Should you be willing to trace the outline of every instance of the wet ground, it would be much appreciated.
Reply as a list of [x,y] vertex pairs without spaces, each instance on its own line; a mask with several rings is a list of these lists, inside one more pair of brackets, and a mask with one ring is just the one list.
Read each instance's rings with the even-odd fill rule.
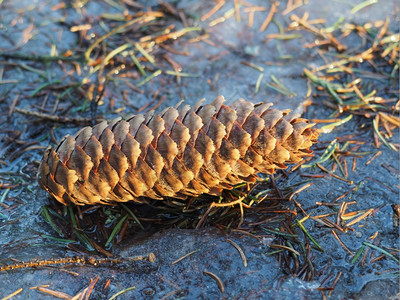
[[[61,267],[14,270],[0,273],[0,298],[22,288],[16,299],[51,299],[50,294],[29,288],[46,285],[49,289],[75,295],[87,287],[91,281],[99,277],[92,292],[92,299],[105,299],[130,287],[136,287],[117,298],[171,299],[186,298],[215,299],[219,298],[318,299],[328,295],[333,299],[387,299],[399,294],[398,252],[399,232],[394,220],[392,205],[398,204],[399,194],[398,178],[399,154],[383,145],[378,149],[374,146],[371,130],[360,118],[355,118],[320,137],[320,148],[326,147],[334,138],[355,135],[352,139],[361,142],[358,151],[369,154],[359,157],[354,171],[349,167],[348,182],[332,177],[312,178],[301,175],[321,173],[314,169],[299,169],[280,182],[281,187],[312,184],[293,198],[314,216],[336,212],[339,206],[318,206],[315,202],[330,203],[347,191],[351,190],[342,201],[357,203],[349,205],[349,211],[374,210],[366,218],[352,226],[352,230],[337,234],[349,251],[345,250],[334,237],[331,229],[311,220],[304,221],[304,227],[325,251],[313,251],[308,267],[312,266],[313,280],[293,276],[271,252],[270,244],[276,242],[277,236],[271,234],[258,238],[239,232],[226,233],[214,227],[195,230],[182,229],[152,230],[154,234],[140,233],[126,238],[109,250],[116,258],[155,253],[156,261],[122,262],[115,265],[76,265]],[[314,104],[303,113],[309,119],[326,119],[334,111],[321,104],[329,99],[329,94],[316,97],[308,94],[310,85],[303,73],[304,68],[310,69],[326,64],[317,47],[303,48],[304,44],[314,42],[314,35],[302,32],[300,37],[286,40],[270,39],[266,43],[266,35],[279,34],[279,24],[285,28],[291,23],[289,16],[309,14],[309,19],[325,19],[327,27],[342,18],[344,24],[361,24],[389,19],[389,30],[398,34],[398,5],[396,1],[383,1],[351,13],[352,1],[311,1],[284,15],[285,4],[282,0],[272,21],[263,33],[259,31],[273,4],[255,0],[248,2],[256,6],[265,6],[267,10],[254,13],[253,25],[249,26],[249,13],[245,13],[246,5],[241,6],[240,22],[231,14],[235,2],[230,1],[204,22],[201,18],[216,5],[211,1],[171,1],[178,12],[184,12],[190,27],[200,27],[166,45],[176,51],[165,50],[165,54],[181,67],[188,77],[177,77],[166,72],[173,69],[172,64],[158,55],[155,65],[146,64],[148,76],[160,68],[164,72],[147,83],[137,85],[142,79],[136,67],[114,70],[97,111],[98,117],[110,119],[119,115],[125,116],[152,108],[174,105],[182,98],[191,105],[203,97],[210,100],[221,94],[229,101],[242,97],[248,100],[273,102],[277,108],[291,108],[297,115],[304,112],[304,104],[311,98]],[[78,72],[76,65],[58,61],[39,61],[27,58],[21,59],[2,55],[0,62],[0,130],[2,137],[0,151],[0,177],[2,184],[0,203],[0,265],[15,263],[11,259],[23,261],[68,257],[78,254],[48,238],[59,236],[41,216],[41,207],[49,202],[47,193],[39,188],[35,180],[37,166],[45,147],[66,134],[76,132],[83,124],[52,122],[45,118],[18,113],[18,109],[39,112],[45,114],[81,118],[78,122],[89,122],[91,114],[89,101],[99,75],[85,65]],[[94,39],[110,30],[107,22],[99,22],[100,15],[105,20],[124,14],[118,2],[108,1],[72,2],[64,8],[61,1],[4,1],[0,6],[0,53],[18,53],[47,56],[63,55],[79,44],[83,52]],[[387,256],[375,260],[382,252],[371,250],[361,253],[365,263],[351,263],[364,242],[374,243],[394,255],[394,260]],[[87,33],[88,41],[69,29],[74,26],[92,22],[100,25]],[[274,75],[289,91],[284,95],[271,88]],[[375,78],[387,93],[399,87],[391,85],[387,79]],[[161,9],[154,2],[140,2],[140,10]],[[344,39],[351,48],[361,47],[362,39],[348,40]],[[248,261],[246,268],[238,250],[227,239],[239,245]],[[172,16],[169,24],[182,29],[180,17]],[[67,88],[85,77],[88,81],[75,90]],[[228,19],[214,26],[209,23],[225,15]],[[135,2],[123,1],[130,12],[135,9]],[[216,279],[204,271],[217,275],[224,287],[223,293]],[[172,264],[178,258],[197,250],[182,261]],[[370,163],[366,164],[378,150],[383,152]],[[397,129],[391,141],[396,144],[399,138]],[[254,221],[245,218],[242,228]],[[292,209],[297,206],[292,202],[284,205]],[[50,93],[44,93],[49,85]],[[378,238],[370,238],[378,232]],[[128,88],[127,83],[137,88]]]

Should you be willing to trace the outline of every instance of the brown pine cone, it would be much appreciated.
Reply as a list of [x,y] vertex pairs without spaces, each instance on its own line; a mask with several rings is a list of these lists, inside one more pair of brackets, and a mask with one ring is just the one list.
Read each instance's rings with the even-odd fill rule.
[[230,106],[223,105],[224,99],[221,95],[211,103],[203,105],[203,101],[198,102],[193,108],[186,104],[178,110],[171,107],[158,114],[137,115],[125,120],[118,119],[109,123],[105,121],[93,127],[85,127],[74,136],[66,135],[54,151],[50,146],[46,151],[39,167],[38,179],[41,186],[62,203],[66,205],[72,202],[77,205],[133,201],[141,202],[140,197],[159,199],[165,197],[186,198],[204,193],[216,195],[238,183],[255,181],[258,173],[272,174],[276,168],[286,168],[285,163],[296,163],[312,152],[308,149],[317,139],[318,133],[306,119],[288,119],[288,112],[268,108],[272,105],[265,103],[253,104],[242,99],[236,101]]

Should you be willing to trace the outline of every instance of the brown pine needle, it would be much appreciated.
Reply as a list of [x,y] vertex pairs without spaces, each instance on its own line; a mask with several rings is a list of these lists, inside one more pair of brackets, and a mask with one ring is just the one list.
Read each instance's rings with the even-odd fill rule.
[[344,51],[348,48],[347,47],[341,43],[330,33],[326,33],[311,25],[314,22],[306,20],[308,19],[308,15],[307,13],[301,18],[298,17],[298,16],[294,14],[290,16],[290,19],[295,22],[293,22],[290,27],[294,28],[292,29],[297,29],[300,25],[302,26],[316,35],[321,37],[326,40],[329,40],[332,45],[340,52]]
[[290,247],[282,245],[276,244],[270,244],[269,246],[270,248],[283,249],[293,253],[298,256],[300,256],[300,253],[294,249]]
[[38,292],[39,291],[50,295],[61,299],[68,299],[66,300],[72,299],[72,296],[66,293],[59,291],[49,289],[45,287],[37,287]]
[[272,5],[272,6],[266,18],[261,26],[259,31],[262,32],[265,30],[271,21],[275,13],[278,11],[277,8],[279,5],[279,1],[275,1]]
[[240,10],[238,0],[234,0],[234,6],[236,18],[236,21],[239,22],[241,21],[240,12]]
[[255,13],[254,11],[250,11],[249,14],[248,26],[251,27],[253,26],[254,22],[254,13]]
[[174,261],[175,262],[170,263],[173,265],[181,261],[189,256],[190,256],[200,251],[199,249],[197,250],[195,250],[189,253],[188,253]]
[[44,287],[45,288],[50,287],[50,284],[42,284],[44,285],[30,287],[29,289],[32,290],[36,289],[40,287]]
[[382,151],[380,150],[374,154],[365,164],[365,165],[369,165],[375,158],[382,154]]
[[90,278],[90,283],[86,289],[84,290],[84,294],[85,298],[83,299],[90,299],[90,295],[92,294],[94,288],[98,281],[100,277],[99,275],[94,279]]
[[301,187],[292,193],[290,197],[289,196],[289,201],[291,201],[295,195],[301,192],[309,187],[314,183],[310,182],[306,184]]
[[225,3],[225,0],[222,0],[220,1],[207,13],[201,17],[201,21],[205,21],[206,20],[216,13]]
[[393,116],[383,112],[378,112],[379,115],[388,122],[397,127],[400,127],[400,118],[395,116]]
[[221,292],[222,293],[226,292],[225,291],[225,288],[223,283],[221,279],[215,274],[211,272],[207,271],[204,270],[203,273],[204,274],[209,276],[215,280],[216,281]]
[[376,263],[375,262],[385,258],[388,257],[384,254],[380,255],[370,260],[370,264]]
[[230,244],[236,248],[240,255],[242,259],[244,267],[247,267],[247,259],[243,251],[240,246],[233,241],[229,239],[226,240],[230,243]]
[[250,236],[258,240],[259,241],[260,241],[263,239],[249,232],[239,229],[233,229],[230,231],[235,232],[236,232]]
[[354,253],[349,250],[340,239],[336,233],[332,228],[331,231],[336,239],[337,239],[339,243],[345,251],[349,253],[350,255],[354,256]]
[[371,208],[371,209],[368,210],[364,213],[358,217],[347,223],[346,226],[350,226],[355,224],[359,222],[365,218],[369,215],[375,210]]
[[305,4],[305,2],[303,1],[296,1],[296,3],[294,4],[289,3],[292,1],[289,1],[286,8],[285,9],[282,13],[283,17],[284,16],[301,6]]
[[334,289],[342,274],[341,270],[336,277],[331,287],[332,289],[331,291],[330,289],[329,295],[330,297]]
[[[310,217],[314,220],[330,228],[335,228],[341,231],[342,232],[344,232],[344,229],[343,229],[339,226],[328,219],[328,218],[320,216],[315,216],[317,217]],[[332,214],[327,214],[330,215]]]
[[240,197],[240,198],[234,201],[233,201],[226,203],[217,203],[213,202],[211,205],[214,207],[225,207],[232,206],[238,204],[239,204],[246,198],[244,197]]
[[343,216],[347,208],[348,203],[346,202],[342,202],[339,210],[337,216],[336,223],[337,225],[341,225],[341,221],[343,218]]
[[109,37],[121,31],[121,30],[133,25],[133,24],[143,22],[148,22],[163,16],[163,13],[159,12],[148,12],[146,13],[145,13],[141,16],[133,19],[120,26],[115,28],[99,38],[85,51],[84,55],[86,60],[90,62],[91,60],[90,55],[91,53],[94,49],[96,47],[103,41]]
[[348,183],[351,184],[353,184],[353,181],[352,180],[348,180],[328,170],[320,164],[318,163],[315,164],[323,171],[331,175],[331,176]]
[[18,294],[24,289],[20,288],[19,289],[12,293],[2,298],[1,300],[7,300],[12,298]]
[[243,10],[246,13],[255,12],[265,11],[269,10],[265,7],[259,6],[254,6],[252,7],[248,7]]
[[339,122],[342,120],[337,118],[335,119],[311,119],[311,122],[316,123],[334,123]]

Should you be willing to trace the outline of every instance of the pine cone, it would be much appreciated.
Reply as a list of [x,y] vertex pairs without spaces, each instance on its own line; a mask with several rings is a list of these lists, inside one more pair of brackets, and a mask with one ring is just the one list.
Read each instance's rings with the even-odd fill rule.
[[272,104],[263,103],[253,104],[242,99],[236,101],[230,106],[223,105],[224,99],[221,95],[211,103],[203,105],[204,100],[199,102],[193,108],[186,104],[178,110],[172,107],[166,109],[159,114],[136,115],[126,120],[117,119],[109,123],[105,121],[93,127],[85,127],[72,137],[68,135],[63,138],[54,151],[50,146],[46,151],[39,167],[38,179],[41,186],[62,203],[67,205],[71,202],[80,205],[131,201],[143,202],[142,197],[161,199],[165,197],[173,197],[182,199],[204,193],[218,195],[224,189],[231,189],[233,185],[243,182],[255,182],[258,173],[272,174],[276,168],[286,168],[285,163],[296,163],[311,153],[309,149],[318,136],[317,132],[307,120],[299,118],[290,120],[287,115],[289,111],[281,111],[269,108]]

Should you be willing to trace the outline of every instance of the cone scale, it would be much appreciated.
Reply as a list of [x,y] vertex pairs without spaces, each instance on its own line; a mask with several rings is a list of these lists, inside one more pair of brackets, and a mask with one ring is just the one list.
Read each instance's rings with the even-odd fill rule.
[[109,204],[131,201],[143,202],[144,197],[161,200],[165,197],[184,198],[205,194],[219,195],[223,189],[231,189],[233,185],[245,182],[255,182],[258,173],[272,174],[277,169],[286,168],[286,164],[297,163],[312,152],[308,149],[316,142],[318,134],[309,121],[301,118],[288,118],[288,111],[282,111],[270,108],[272,104],[266,103],[253,104],[242,99],[236,101],[228,106],[223,104],[224,99],[221,95],[208,105],[201,101],[192,107],[185,105],[180,108],[169,107],[159,114],[136,115],[126,120],[117,119],[109,123],[105,121],[93,127],[85,127],[72,136],[68,135],[64,137],[55,149],[48,147],[40,164],[38,174],[39,184],[57,200],[66,205],[73,203],[78,205]]

